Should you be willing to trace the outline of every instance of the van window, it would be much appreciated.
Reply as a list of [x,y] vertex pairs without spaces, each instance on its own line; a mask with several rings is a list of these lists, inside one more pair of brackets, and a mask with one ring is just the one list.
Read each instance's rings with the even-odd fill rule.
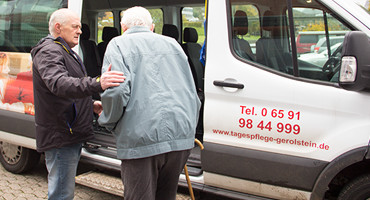
[[[337,17],[326,11],[325,8],[320,9],[306,8],[293,8],[293,16],[295,24],[301,24],[298,28],[298,35],[296,41],[298,57],[298,65],[299,69],[308,69],[306,68],[317,69],[313,71],[301,70],[301,76],[326,81],[338,82],[337,75],[338,74],[341,45],[344,39],[344,36],[350,29],[340,22]],[[306,42],[301,37],[308,36],[312,37],[312,41]]]
[[37,44],[41,38],[45,37],[49,34],[48,23],[50,15],[56,10],[62,7],[67,7],[67,0],[41,0],[37,1],[31,0],[0,0],[0,109],[3,109],[27,114],[34,115],[34,103],[31,67],[32,63],[30,53],[31,48]]
[[30,52],[31,48],[38,43],[39,40],[49,34],[48,23],[49,18],[52,12],[66,5],[63,0],[42,0],[38,1],[28,0],[15,0],[11,1],[5,0],[0,0],[0,51],[25,52]]
[[[162,34],[163,22],[163,10],[158,8],[147,8],[151,15],[153,20],[153,24],[155,25],[154,32],[158,34]],[[121,20],[124,10],[120,12],[120,20]]]
[[109,11],[110,12],[99,12],[98,15],[98,43],[102,42],[103,41],[102,39],[103,31],[104,27],[114,27],[114,20],[113,13]]
[[[230,22],[232,26],[231,33],[232,38],[231,38],[233,49],[236,55],[243,59],[261,64],[275,70],[288,73],[287,71],[282,69],[283,61],[282,51],[278,50],[278,48],[285,46],[283,43],[287,43],[287,36],[285,26],[283,26],[285,16],[278,15],[275,11],[265,9],[270,6],[275,5],[275,1],[267,1],[268,3],[264,2],[251,4],[247,1],[233,0],[231,6],[231,11]],[[282,6],[287,3],[285,1],[281,1]]]
[[148,10],[150,13],[152,17],[154,25],[155,25],[154,32],[158,34],[162,34],[163,22],[163,10],[161,9],[148,9]]
[[183,32],[185,28],[193,28],[197,31],[198,37],[198,41],[196,42],[202,45],[204,43],[205,37],[204,30],[205,10],[204,6],[198,6],[196,7],[184,7],[181,12],[182,16],[182,30]]
[[297,27],[298,31],[297,39],[296,41],[298,54],[307,53],[313,52],[313,47],[317,44],[319,40],[326,37],[325,27],[329,28],[328,29],[329,36],[344,36],[345,33],[349,31],[349,29],[343,25],[331,15],[323,10],[318,9],[306,8],[293,8],[293,15],[295,19],[295,24],[301,24]]
[[[250,63],[253,62],[264,68],[282,73],[300,77],[328,82],[337,82],[337,79],[341,45],[343,41],[343,36],[351,29],[340,20],[340,16],[336,16],[330,12],[321,4],[314,0],[308,1],[297,1],[293,4],[292,13],[294,31],[290,31],[288,6],[285,0],[275,0],[257,1],[252,4],[245,0],[231,0],[229,22],[231,23],[230,36],[230,40],[232,44],[232,49],[236,56]],[[292,38],[294,38],[296,46],[296,51],[292,51]],[[329,42],[322,41],[316,46],[320,39],[323,38]],[[291,38],[291,32],[295,33]],[[294,56],[293,52],[298,52]]]
[[241,4],[239,3],[235,5],[232,5],[232,9],[231,13],[233,13],[232,20],[232,39],[235,53],[241,57],[252,61],[256,61],[256,42],[261,36],[260,29],[259,16],[260,14],[258,10],[254,5],[250,4]]

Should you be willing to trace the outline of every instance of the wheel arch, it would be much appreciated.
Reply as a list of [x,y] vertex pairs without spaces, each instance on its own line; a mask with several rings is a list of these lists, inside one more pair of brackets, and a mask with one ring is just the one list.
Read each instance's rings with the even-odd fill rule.
[[[358,169],[362,167],[360,166],[366,165],[370,165],[370,160],[366,160],[367,155],[368,145],[363,147],[357,148],[347,152],[339,156],[329,163],[325,168],[320,174],[317,179],[313,188],[311,196],[311,200],[320,200],[325,197],[325,193],[329,190],[329,186],[331,183],[344,175],[349,175],[348,171],[352,171],[354,169]],[[357,171],[357,174],[361,172]],[[351,175],[354,176],[356,175]]]

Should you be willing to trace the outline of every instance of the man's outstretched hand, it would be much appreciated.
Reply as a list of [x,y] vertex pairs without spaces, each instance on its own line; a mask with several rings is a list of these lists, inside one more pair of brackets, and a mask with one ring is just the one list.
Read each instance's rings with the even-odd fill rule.
[[94,101],[93,104],[93,109],[94,113],[98,114],[99,115],[102,113],[103,109],[101,101]]
[[120,83],[124,82],[125,78],[124,73],[119,71],[111,71],[112,64],[110,64],[107,71],[101,75],[100,80],[101,86],[103,90],[108,89],[106,88],[112,87],[119,86]]

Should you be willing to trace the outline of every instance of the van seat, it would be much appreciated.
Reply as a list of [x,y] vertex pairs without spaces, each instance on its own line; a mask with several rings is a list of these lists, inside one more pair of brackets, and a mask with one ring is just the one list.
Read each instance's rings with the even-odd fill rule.
[[[257,62],[281,72],[287,72],[287,66],[284,60],[283,51],[279,44],[279,39],[275,39],[271,37],[264,36],[257,40],[256,45],[256,50]],[[278,18],[273,13],[269,10],[264,13],[262,20],[262,29],[270,33],[270,36],[274,36],[274,33],[280,28]]]
[[107,46],[110,41],[110,40],[119,35],[118,29],[114,27],[104,27],[103,30],[102,35],[102,39],[103,41],[98,44],[98,48],[100,57],[102,60],[104,57],[104,56],[106,49]]
[[234,48],[237,54],[242,57],[253,61],[255,60],[255,57],[251,49],[250,45],[248,41],[243,39],[243,36],[248,34],[248,18],[246,12],[239,10],[237,10],[234,15],[233,37],[233,42]]
[[202,117],[199,117],[198,124],[196,130],[196,138],[200,140],[201,141],[203,141],[203,121],[204,99],[204,68],[202,64],[199,59],[200,59],[200,57],[201,45],[197,43],[198,39],[198,34],[195,28],[186,28],[185,27],[183,36],[184,38],[184,44],[182,44],[182,47],[185,53],[188,57],[188,61],[193,75],[193,77],[197,91],[198,96],[202,104],[201,107],[200,112],[200,116]]
[[196,29],[192,28],[185,28],[184,31],[184,44],[182,44],[182,47],[185,53],[188,57],[189,64],[191,68],[193,75],[194,81],[197,88],[197,91],[203,91],[204,87],[204,68],[199,59],[200,55],[201,45],[197,43],[198,39],[198,35]]
[[[101,68],[102,64],[97,45],[96,45],[95,41],[91,40],[90,39],[90,30],[88,25],[83,23],[81,29],[82,29],[82,33],[80,36],[80,44],[83,55],[83,62],[88,76],[93,77],[99,76],[101,73]],[[93,94],[93,99],[95,99],[99,100],[100,96],[97,94]]]
[[179,31],[177,27],[178,26],[176,26],[172,24],[164,24],[163,27],[162,31],[162,35],[163,35],[174,38],[177,42],[179,38]]
[[83,60],[88,76],[93,77],[99,76],[101,73],[101,61],[96,43],[94,41],[90,40],[90,30],[88,25],[86,24],[82,24],[82,33],[80,36],[80,43],[81,49],[83,53]]

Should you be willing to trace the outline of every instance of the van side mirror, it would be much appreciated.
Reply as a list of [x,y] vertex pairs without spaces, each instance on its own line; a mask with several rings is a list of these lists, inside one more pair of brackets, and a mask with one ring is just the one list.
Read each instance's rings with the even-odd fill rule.
[[370,38],[364,33],[360,31],[351,31],[346,34],[344,39],[342,53],[342,59],[340,68],[339,81],[340,86],[346,90],[357,91],[367,90],[370,89]]

